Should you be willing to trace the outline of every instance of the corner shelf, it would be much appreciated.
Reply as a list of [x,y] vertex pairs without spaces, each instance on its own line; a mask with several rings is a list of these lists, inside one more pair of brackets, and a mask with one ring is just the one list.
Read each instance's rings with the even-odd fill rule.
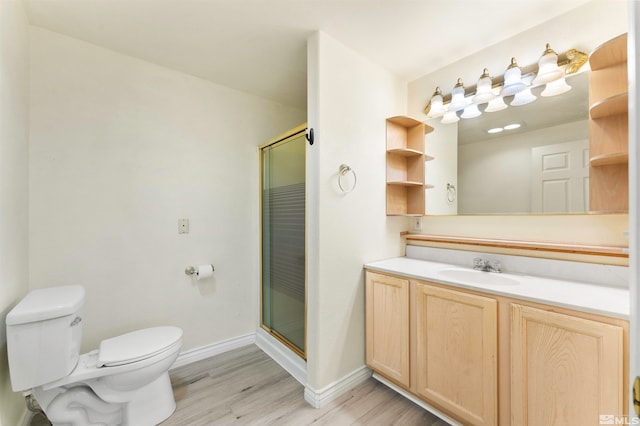
[[590,70],[600,70],[608,67],[614,64],[622,63],[627,61],[627,34],[625,33],[605,42],[594,50],[589,57]]
[[424,182],[412,181],[390,181],[386,183],[389,185],[412,186],[416,186],[425,187],[425,186]]
[[397,148],[393,149],[388,149],[387,152],[391,154],[407,157],[417,156],[421,156],[424,154],[423,153],[419,151],[414,149],[400,148]]
[[594,50],[589,58],[591,71],[589,77],[589,115],[590,119],[589,132],[590,167],[589,172],[589,212],[594,213],[628,212],[628,90],[627,67],[627,34],[623,34],[606,42]]
[[433,186],[425,184],[425,161],[433,160],[433,156],[425,156],[425,135],[434,129],[413,118],[404,116],[397,116],[386,119],[386,183],[387,215],[405,215],[410,216],[425,215],[425,189]]
[[590,158],[590,165],[593,167],[598,167],[611,165],[622,164],[628,164],[628,152],[616,152],[614,153],[604,154]]
[[628,109],[628,93],[619,93],[596,102],[591,105],[589,109],[590,119],[597,119],[619,114],[627,113]]

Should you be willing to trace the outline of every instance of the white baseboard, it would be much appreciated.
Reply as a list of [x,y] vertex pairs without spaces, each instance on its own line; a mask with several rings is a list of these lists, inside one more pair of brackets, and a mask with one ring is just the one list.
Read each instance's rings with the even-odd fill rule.
[[277,340],[262,328],[258,328],[256,334],[255,344],[305,387],[307,380],[306,362],[291,350]]
[[421,400],[384,378],[375,373],[373,373],[372,377],[395,391],[431,413],[450,424],[452,426],[462,426],[459,422],[455,420],[443,413],[439,410],[435,408]]
[[315,390],[309,386],[305,386],[304,398],[309,404],[315,408],[320,408],[324,406],[329,402],[335,399],[359,384],[367,380],[371,375],[371,370],[364,366],[362,366],[340,379],[319,390]]
[[178,357],[170,369],[171,370],[229,351],[256,343],[256,333],[250,333],[245,335],[225,340],[207,345],[180,353]]

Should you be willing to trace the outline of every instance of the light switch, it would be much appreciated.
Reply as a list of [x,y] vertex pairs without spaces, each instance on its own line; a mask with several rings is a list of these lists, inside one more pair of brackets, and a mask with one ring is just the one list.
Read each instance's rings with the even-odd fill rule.
[[189,232],[189,219],[187,218],[180,218],[182,219],[178,219],[178,233],[181,234],[188,234]]

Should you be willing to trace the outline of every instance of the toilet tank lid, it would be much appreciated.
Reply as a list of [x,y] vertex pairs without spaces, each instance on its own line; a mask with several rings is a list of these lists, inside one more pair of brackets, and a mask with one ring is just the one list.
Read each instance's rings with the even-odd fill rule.
[[85,291],[83,287],[79,285],[69,285],[39,289],[30,291],[6,316],[6,325],[17,325],[52,319],[72,314],[80,309],[83,304]]

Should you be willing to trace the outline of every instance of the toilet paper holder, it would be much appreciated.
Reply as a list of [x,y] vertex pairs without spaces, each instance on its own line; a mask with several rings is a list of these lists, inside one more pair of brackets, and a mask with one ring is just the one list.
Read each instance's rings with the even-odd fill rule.
[[[184,271],[186,275],[191,276],[197,275],[196,274],[199,269],[195,266],[187,266]],[[213,270],[215,270],[214,266],[211,264],[212,271]]]

